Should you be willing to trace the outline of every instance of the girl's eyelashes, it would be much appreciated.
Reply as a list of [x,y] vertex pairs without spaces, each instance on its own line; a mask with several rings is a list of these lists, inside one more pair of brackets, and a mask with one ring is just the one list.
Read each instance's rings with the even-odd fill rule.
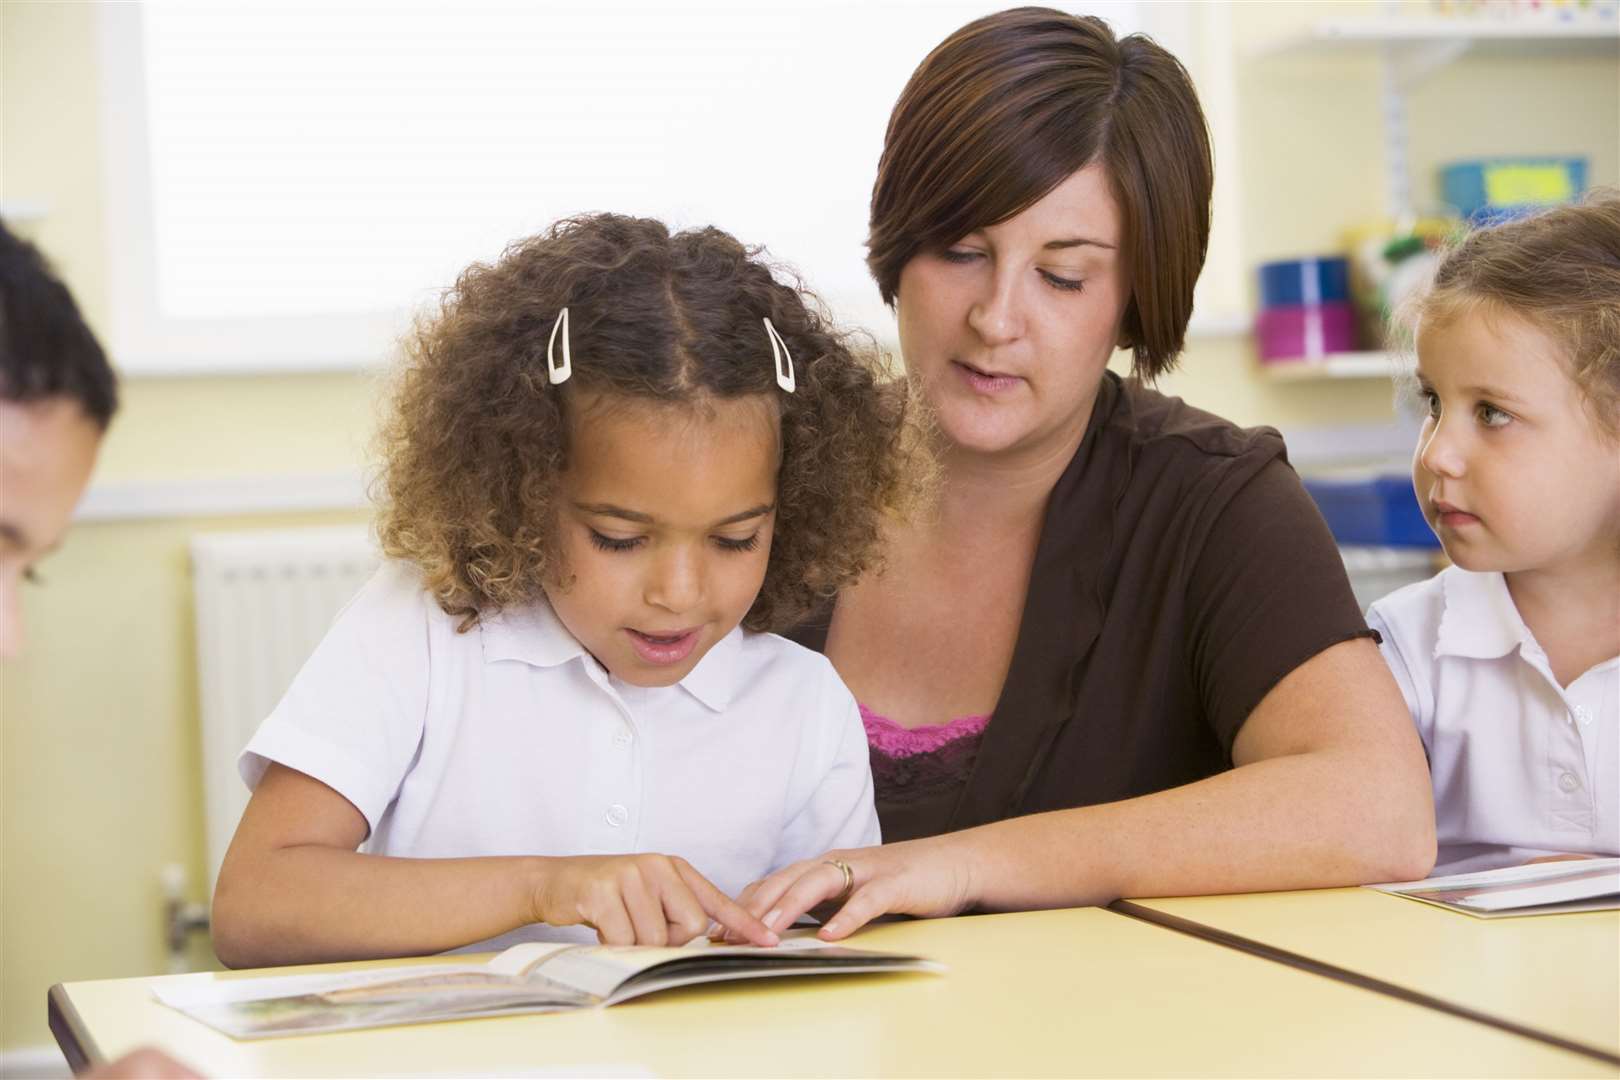
[[971,262],[980,257],[980,253],[974,251],[949,248],[941,251],[941,257],[945,262],[961,264]]
[[[589,537],[592,544],[600,550],[607,552],[621,553],[635,549],[643,543],[644,537],[621,538],[611,537],[588,528]],[[761,542],[758,531],[745,538],[734,538],[719,536],[713,538],[717,546],[723,550],[731,552],[747,552],[756,550]]]
[[1084,287],[1084,281],[1063,277],[1046,270],[1040,270],[1041,275],[1048,285],[1059,290],[1069,292],[1082,292]]
[[609,552],[623,552],[631,550],[638,546],[642,541],[642,537],[624,538],[618,538],[607,536],[598,532],[594,529],[588,529],[589,536],[592,544],[601,550]]
[[[1481,400],[1475,407],[1476,414],[1481,424],[1487,428],[1502,428],[1514,419],[1513,415],[1495,406],[1489,402]],[[1419,391],[1419,395],[1429,419],[1439,419],[1441,412],[1441,407],[1438,395],[1432,388],[1422,387]]]

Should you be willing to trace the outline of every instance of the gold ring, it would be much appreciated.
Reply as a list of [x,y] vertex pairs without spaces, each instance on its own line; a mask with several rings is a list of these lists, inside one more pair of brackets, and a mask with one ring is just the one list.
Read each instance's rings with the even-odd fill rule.
[[847,862],[837,859],[824,860],[824,864],[832,866],[841,871],[843,878],[843,887],[840,893],[829,902],[841,903],[848,899],[854,888],[854,874],[852,868]]

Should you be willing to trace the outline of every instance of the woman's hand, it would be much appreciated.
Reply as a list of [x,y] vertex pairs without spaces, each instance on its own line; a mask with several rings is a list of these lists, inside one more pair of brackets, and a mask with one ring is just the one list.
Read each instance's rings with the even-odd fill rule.
[[[853,875],[851,891],[817,933],[827,941],[843,939],[877,916],[890,913],[929,917],[957,915],[976,900],[972,866],[952,835],[874,847],[830,851],[819,857],[794,863],[746,887],[738,901],[772,931],[780,931],[816,907],[839,900],[845,885],[844,873],[833,861],[848,864]],[[726,941],[740,940],[728,932]]]
[[535,920],[557,926],[582,924],[595,928],[602,943],[610,945],[683,945],[706,932],[713,922],[731,939],[761,946],[776,946],[778,936],[679,857],[656,854],[641,854],[624,856],[564,857],[547,860],[546,872],[535,893]]

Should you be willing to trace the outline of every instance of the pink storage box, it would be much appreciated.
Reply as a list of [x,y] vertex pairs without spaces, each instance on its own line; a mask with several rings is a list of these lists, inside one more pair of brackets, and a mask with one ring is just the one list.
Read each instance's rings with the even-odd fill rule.
[[1264,362],[1281,362],[1322,357],[1327,354],[1354,351],[1354,311],[1350,302],[1330,302],[1313,305],[1287,305],[1265,309],[1257,316],[1256,329],[1259,357]]

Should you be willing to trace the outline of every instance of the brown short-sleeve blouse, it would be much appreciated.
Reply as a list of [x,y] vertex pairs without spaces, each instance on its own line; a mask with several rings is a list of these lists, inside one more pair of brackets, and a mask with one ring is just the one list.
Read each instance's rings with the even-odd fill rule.
[[[921,800],[885,790],[880,773],[877,800],[885,841],[931,835],[1029,813],[1116,801],[1186,784],[1230,768],[1232,743],[1251,710],[1288,672],[1337,642],[1372,634],[1359,611],[1333,539],[1286,458],[1282,437],[1272,428],[1245,429],[1110,373],[1105,377],[1084,438],[1049,500],[1007,680],[964,780]],[[831,606],[788,636],[824,651]]]

